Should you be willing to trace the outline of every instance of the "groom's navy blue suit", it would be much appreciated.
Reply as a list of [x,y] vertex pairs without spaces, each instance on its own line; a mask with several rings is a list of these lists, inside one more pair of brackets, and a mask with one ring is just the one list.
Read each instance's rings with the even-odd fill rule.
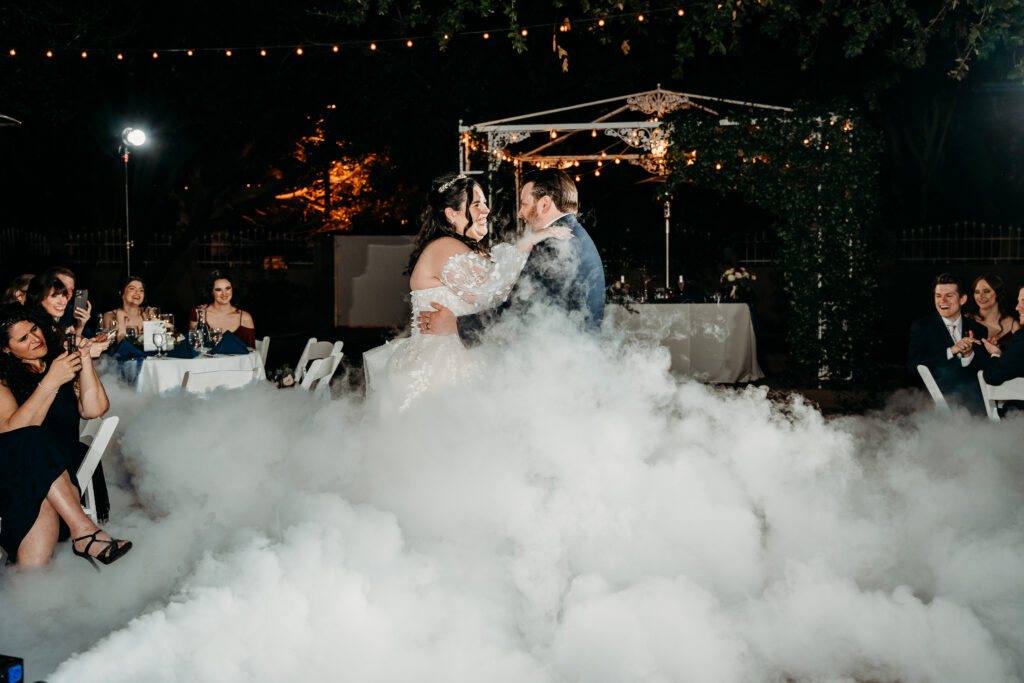
[[597,249],[589,235],[572,213],[553,221],[552,225],[564,225],[572,231],[573,239],[565,240],[548,238],[533,248],[507,300],[500,306],[457,318],[458,333],[465,346],[475,345],[487,329],[507,315],[520,314],[536,303],[547,304],[563,310],[568,314],[581,314],[585,328],[595,332],[600,329],[605,303],[605,284],[603,266]]

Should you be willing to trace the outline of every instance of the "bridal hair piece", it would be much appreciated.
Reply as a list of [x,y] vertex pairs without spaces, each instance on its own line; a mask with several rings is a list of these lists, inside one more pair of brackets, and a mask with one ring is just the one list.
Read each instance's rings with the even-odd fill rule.
[[456,176],[443,184],[437,189],[438,194],[442,194],[452,187],[457,181],[466,179],[469,177],[462,173],[461,173]]

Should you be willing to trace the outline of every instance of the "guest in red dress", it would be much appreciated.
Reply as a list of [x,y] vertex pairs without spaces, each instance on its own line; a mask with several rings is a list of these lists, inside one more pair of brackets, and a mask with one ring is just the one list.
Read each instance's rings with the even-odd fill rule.
[[254,348],[256,339],[253,318],[249,313],[233,305],[234,290],[231,276],[224,271],[214,270],[207,282],[205,291],[211,302],[192,308],[190,315],[190,329],[195,329],[198,321],[198,312],[201,308],[205,313],[205,320],[211,330],[229,331],[241,339],[248,347]]

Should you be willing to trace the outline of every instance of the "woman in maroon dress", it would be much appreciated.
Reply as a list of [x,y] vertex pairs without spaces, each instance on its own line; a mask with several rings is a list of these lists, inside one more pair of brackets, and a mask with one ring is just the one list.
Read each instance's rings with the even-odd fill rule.
[[201,309],[205,315],[206,324],[211,330],[230,331],[251,348],[255,347],[256,336],[252,316],[247,312],[233,305],[234,288],[231,277],[225,272],[214,270],[207,282],[206,293],[210,299],[209,303],[193,308],[190,315],[190,329],[194,329],[198,322],[198,313]]

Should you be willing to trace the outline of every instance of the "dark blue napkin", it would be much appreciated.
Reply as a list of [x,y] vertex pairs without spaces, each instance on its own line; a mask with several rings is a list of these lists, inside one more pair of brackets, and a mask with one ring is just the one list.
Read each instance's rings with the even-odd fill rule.
[[118,360],[139,359],[145,358],[147,354],[139,349],[126,339],[121,341],[119,345],[113,350],[113,357]]
[[171,358],[188,359],[194,358],[198,355],[191,345],[187,340],[180,343],[177,343],[173,349],[169,351],[166,355]]
[[249,353],[249,349],[242,340],[231,332],[224,332],[220,342],[214,346],[210,353],[215,354],[237,355]]

